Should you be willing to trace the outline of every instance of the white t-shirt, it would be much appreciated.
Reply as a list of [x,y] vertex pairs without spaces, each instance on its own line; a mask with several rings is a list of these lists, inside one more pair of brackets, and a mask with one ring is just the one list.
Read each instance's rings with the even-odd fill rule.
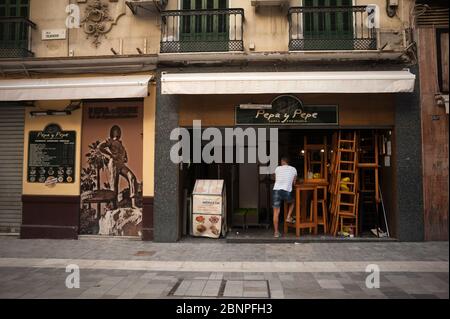
[[294,167],[287,165],[281,165],[283,166],[278,166],[275,170],[275,177],[276,177],[274,186],[273,190],[284,190],[290,192],[292,191],[292,186],[294,178],[297,176],[297,171]]

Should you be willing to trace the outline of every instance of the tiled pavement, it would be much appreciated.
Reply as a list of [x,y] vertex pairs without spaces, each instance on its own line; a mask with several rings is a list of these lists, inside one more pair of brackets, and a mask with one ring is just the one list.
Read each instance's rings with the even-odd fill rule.
[[[162,244],[128,240],[106,239],[99,240],[85,239],[74,241],[52,240],[22,240],[0,236],[0,298],[346,298],[448,298],[448,242],[420,243],[343,243],[279,244],[231,244],[223,242],[196,240],[173,244]],[[367,263],[378,263],[381,269],[379,289],[368,289],[365,284],[367,274],[364,269]],[[68,289],[65,285],[66,278],[65,265],[80,262],[80,288]]]
[[177,244],[144,242],[139,240],[105,239],[55,240],[20,240],[13,238],[0,236],[0,258],[8,257],[21,258],[56,258],[128,260],[181,261],[303,261],[367,261],[374,260],[397,261],[449,261],[448,242],[404,243],[398,242],[378,243],[380,242],[332,243],[271,244],[228,244],[223,240],[215,240],[199,238],[190,239]]

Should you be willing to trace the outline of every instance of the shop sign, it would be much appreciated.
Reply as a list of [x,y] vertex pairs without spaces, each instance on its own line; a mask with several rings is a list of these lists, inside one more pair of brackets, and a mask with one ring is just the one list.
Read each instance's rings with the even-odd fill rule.
[[301,100],[291,95],[283,95],[274,99],[271,104],[273,108],[269,109],[265,108],[257,109],[244,109],[236,106],[235,115],[235,124],[238,125],[338,125],[338,105],[304,105]]
[[136,118],[139,116],[138,111],[138,107],[133,106],[129,107],[130,106],[118,107],[101,107],[95,106],[97,107],[88,107],[88,115],[89,119],[115,119],[132,118]]
[[31,183],[43,183],[48,186],[57,183],[73,183],[75,179],[74,171],[75,161],[75,149],[76,131],[62,131],[59,125],[55,124],[50,124],[42,131],[30,131],[29,136],[27,181]]

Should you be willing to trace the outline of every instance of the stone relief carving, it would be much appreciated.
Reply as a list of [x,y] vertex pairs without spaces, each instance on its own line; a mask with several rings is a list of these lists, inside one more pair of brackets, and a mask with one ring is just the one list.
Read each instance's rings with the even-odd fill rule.
[[116,25],[118,21],[125,13],[120,13],[115,19],[110,16],[109,9],[109,4],[105,4],[100,0],[94,0],[91,5],[89,3],[85,9],[85,16],[81,23],[84,31],[87,35],[87,38],[93,37],[93,43],[97,48],[101,43],[101,39],[106,36],[106,34],[110,32],[114,25]]

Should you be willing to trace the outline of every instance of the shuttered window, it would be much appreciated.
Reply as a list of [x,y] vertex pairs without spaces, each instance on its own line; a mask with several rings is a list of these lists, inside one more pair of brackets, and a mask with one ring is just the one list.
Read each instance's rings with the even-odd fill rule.
[[21,193],[22,195],[22,179],[24,124],[24,108],[22,107],[0,105],[0,232],[11,232],[18,233],[21,222],[22,210]]
[[415,10],[414,14],[416,21],[417,27],[448,27],[449,23],[449,9],[447,0],[415,0]]

